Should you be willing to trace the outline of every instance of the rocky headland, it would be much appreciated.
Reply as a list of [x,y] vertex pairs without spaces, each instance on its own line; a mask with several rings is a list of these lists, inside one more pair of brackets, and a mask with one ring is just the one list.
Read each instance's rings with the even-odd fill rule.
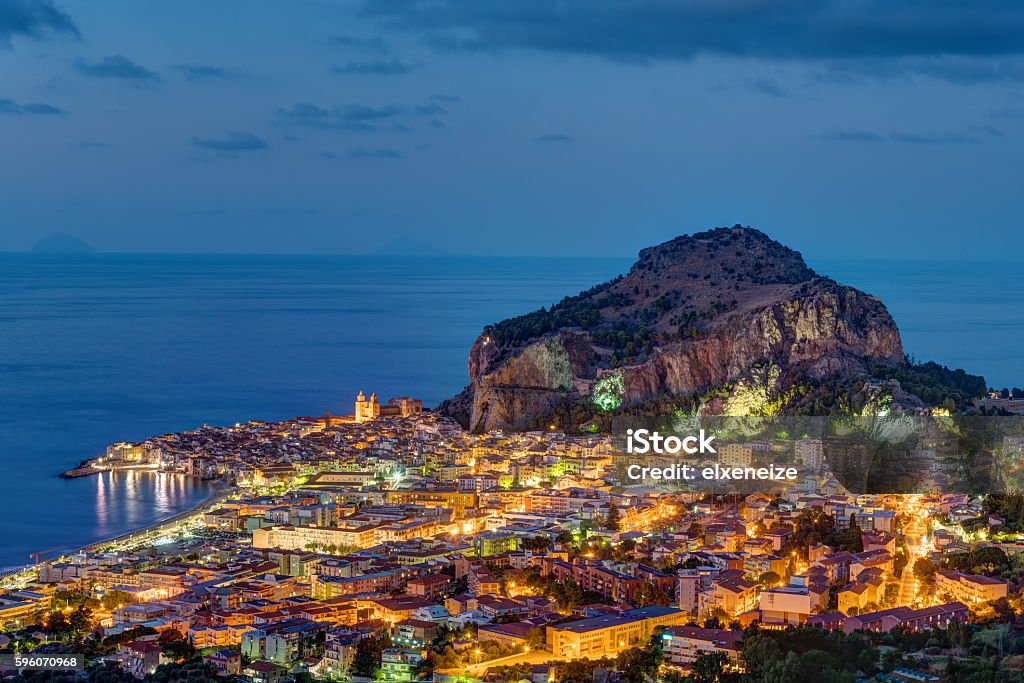
[[668,396],[704,400],[704,410],[725,414],[784,411],[799,398],[793,390],[798,384],[831,384],[869,376],[869,368],[907,366],[899,331],[882,300],[813,272],[799,254],[754,229],[736,226],[687,235],[643,250],[627,274],[542,309],[485,327],[471,347],[468,364],[470,383],[462,393],[439,406],[474,431],[535,428],[556,410],[564,413],[574,406],[608,413]]

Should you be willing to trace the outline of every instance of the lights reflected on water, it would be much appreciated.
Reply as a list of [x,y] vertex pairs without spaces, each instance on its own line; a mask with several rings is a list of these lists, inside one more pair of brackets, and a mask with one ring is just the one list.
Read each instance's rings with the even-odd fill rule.
[[104,538],[142,527],[192,508],[213,494],[211,484],[185,475],[159,473],[148,471],[128,470],[114,472],[107,472],[94,476],[95,498],[96,538]]

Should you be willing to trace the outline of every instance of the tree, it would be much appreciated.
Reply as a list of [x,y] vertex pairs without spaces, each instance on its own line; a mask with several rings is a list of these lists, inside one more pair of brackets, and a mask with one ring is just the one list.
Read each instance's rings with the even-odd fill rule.
[[76,633],[86,633],[92,630],[92,610],[82,605],[72,612],[68,620],[71,630]]
[[971,551],[969,560],[973,566],[978,567],[990,573],[1007,570],[1010,566],[1010,561],[1005,552],[1001,548],[993,546],[978,547]]
[[902,666],[904,659],[903,654],[897,649],[885,650],[880,659],[880,666],[884,672],[890,672],[897,667]]
[[528,630],[525,637],[526,645],[536,650],[544,648],[546,641],[546,635],[544,627],[533,627]]
[[738,683],[740,676],[737,672],[729,671],[730,662],[727,655],[720,652],[710,654],[703,654],[697,657],[693,664],[690,678],[695,683]]
[[618,510],[614,505],[610,505],[608,513],[604,521],[604,528],[613,531],[620,531],[620,523]]
[[620,653],[616,659],[615,664],[616,668],[623,673],[626,683],[644,683],[657,672],[663,661],[663,656],[660,633],[656,633],[651,638],[646,648],[631,648]]
[[779,646],[772,637],[756,634],[744,639],[743,656],[747,670],[755,680],[760,680],[768,670],[781,656]]
[[108,610],[114,610],[124,605],[131,604],[135,601],[133,596],[129,593],[125,591],[113,590],[106,593],[102,599],[102,605]]
[[70,629],[70,626],[67,617],[63,612],[58,610],[50,613],[46,620],[46,630],[52,633],[59,634],[67,633]]
[[646,580],[644,580],[638,589],[634,599],[634,603],[636,607],[643,607],[651,605],[669,606],[672,602],[671,597],[661,586]]
[[[179,662],[188,660],[195,656],[196,650],[192,643],[188,640],[183,638],[178,638],[162,644],[161,653],[171,659]],[[170,629],[169,633],[176,633],[178,632]]]
[[540,536],[534,536],[524,540],[523,545],[524,549],[536,552],[545,552],[550,546],[551,542],[548,537]]
[[802,679],[802,669],[800,659],[795,653],[791,651],[783,658],[776,661],[764,672],[763,679],[763,683],[793,683]]
[[934,580],[934,576],[937,568],[933,562],[926,558],[920,558],[913,564],[913,574],[924,584],[931,584]]
[[770,571],[762,573],[758,578],[757,581],[763,588],[771,588],[779,585],[782,579],[776,572]]
[[351,673],[354,675],[375,678],[380,667],[381,655],[383,650],[391,646],[391,637],[387,634],[362,639],[357,644],[354,656]]
[[575,580],[568,578],[563,581],[557,582],[552,586],[552,597],[558,604],[560,609],[567,612],[581,604],[584,596],[584,591]]
[[1000,659],[1003,656],[1005,643],[1011,627],[1010,623],[1002,623],[979,631],[973,635],[972,643],[979,644],[991,649]]

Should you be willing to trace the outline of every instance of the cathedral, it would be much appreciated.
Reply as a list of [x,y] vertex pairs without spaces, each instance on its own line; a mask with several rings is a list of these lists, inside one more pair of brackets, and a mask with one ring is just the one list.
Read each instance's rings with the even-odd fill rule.
[[362,423],[374,420],[380,416],[381,410],[378,398],[375,393],[372,393],[368,401],[361,390],[355,400],[355,406],[354,419],[356,423]]
[[361,390],[356,398],[353,418],[356,423],[363,423],[375,420],[380,417],[408,417],[422,412],[422,400],[406,397],[397,397],[391,399],[382,407],[375,393],[371,393],[369,400]]

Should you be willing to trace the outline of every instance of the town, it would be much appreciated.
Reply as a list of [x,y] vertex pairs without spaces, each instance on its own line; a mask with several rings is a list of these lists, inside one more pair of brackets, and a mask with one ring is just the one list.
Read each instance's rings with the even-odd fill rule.
[[[191,515],[60,557],[45,557],[4,579],[0,603],[0,652],[84,653],[90,668],[141,679],[171,667],[258,683],[317,680],[352,681],[706,682],[802,680],[908,682],[959,680],[995,665],[1010,675],[1024,675],[1024,635],[1018,628],[1024,579],[1024,497],[1011,494],[852,494],[831,479],[772,494],[720,495],[641,485],[626,476],[634,456],[616,451],[609,436],[545,431],[473,434],[407,396],[383,403],[360,392],[352,413],[213,427],[110,446],[105,455],[74,470],[74,477],[116,468],[146,469],[223,481],[224,493]],[[747,468],[770,443],[723,444],[724,462]],[[822,466],[822,442],[797,439],[793,456],[804,466]]]

